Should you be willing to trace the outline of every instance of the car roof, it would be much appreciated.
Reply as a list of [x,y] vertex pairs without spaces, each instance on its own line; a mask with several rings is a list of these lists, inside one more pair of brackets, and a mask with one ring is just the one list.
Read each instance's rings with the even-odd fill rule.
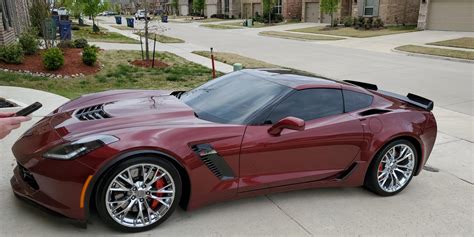
[[344,83],[326,78],[299,71],[289,69],[273,68],[268,69],[249,69],[241,70],[241,72],[249,74],[253,76],[295,89],[299,90],[313,88],[340,88],[348,83]]

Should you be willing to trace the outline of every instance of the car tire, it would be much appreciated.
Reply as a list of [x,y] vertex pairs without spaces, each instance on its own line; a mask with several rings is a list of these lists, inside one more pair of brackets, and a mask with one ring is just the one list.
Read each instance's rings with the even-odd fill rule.
[[418,160],[418,153],[413,143],[407,140],[402,139],[391,142],[380,151],[376,155],[368,168],[364,184],[365,187],[372,192],[381,196],[392,196],[402,191],[407,187],[414,175]]
[[[95,199],[98,213],[102,220],[109,226],[114,229],[124,232],[140,232],[152,229],[164,222],[174,211],[179,204],[182,192],[182,182],[178,171],[169,161],[155,157],[136,157],[125,161],[111,168],[103,177],[97,188]],[[150,214],[149,210],[154,211],[155,215]],[[175,193],[164,193],[171,190]],[[159,179],[152,183],[157,177]],[[118,190],[129,190],[127,191],[116,191]],[[152,195],[157,198],[153,200]],[[159,181],[162,186],[158,186]],[[150,186],[145,184],[150,182]],[[162,174],[163,178],[159,178]],[[130,185],[131,182],[135,186]],[[163,189],[162,193],[159,191]],[[140,218],[140,211],[142,214]],[[145,180],[149,182],[141,181]]]

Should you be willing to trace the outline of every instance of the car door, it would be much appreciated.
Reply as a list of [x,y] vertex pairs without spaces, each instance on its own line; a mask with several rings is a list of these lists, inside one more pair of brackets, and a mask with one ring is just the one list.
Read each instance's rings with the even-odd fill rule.
[[[363,131],[360,121],[351,115],[344,113],[344,106],[342,93],[341,89],[307,89],[297,91],[289,96],[273,108],[266,122],[272,124],[257,126],[248,126],[243,138],[240,159],[240,169],[239,192],[249,191],[266,188],[319,180],[335,175],[347,169],[352,163],[358,154],[363,142]],[[305,129],[300,131],[285,129],[277,136],[269,134],[268,129],[280,120],[289,116],[297,117],[305,121]]]

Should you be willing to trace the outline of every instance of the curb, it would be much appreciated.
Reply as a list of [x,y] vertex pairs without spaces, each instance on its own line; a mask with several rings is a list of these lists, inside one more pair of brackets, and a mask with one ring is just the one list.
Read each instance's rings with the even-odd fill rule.
[[434,55],[425,54],[408,52],[395,49],[396,48],[392,48],[391,51],[397,53],[404,54],[408,56],[422,57],[427,58],[436,59],[440,59],[450,61],[451,61],[474,64],[474,60],[463,59],[447,57]]

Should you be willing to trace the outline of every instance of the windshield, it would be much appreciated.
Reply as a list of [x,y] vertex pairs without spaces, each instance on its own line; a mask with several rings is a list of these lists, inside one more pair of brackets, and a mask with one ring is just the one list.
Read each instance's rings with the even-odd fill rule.
[[188,106],[192,107],[198,117],[205,120],[221,123],[244,124],[249,122],[248,120],[258,111],[279,97],[288,93],[292,89],[242,72],[236,72],[224,76],[209,82],[184,94],[180,97]]

